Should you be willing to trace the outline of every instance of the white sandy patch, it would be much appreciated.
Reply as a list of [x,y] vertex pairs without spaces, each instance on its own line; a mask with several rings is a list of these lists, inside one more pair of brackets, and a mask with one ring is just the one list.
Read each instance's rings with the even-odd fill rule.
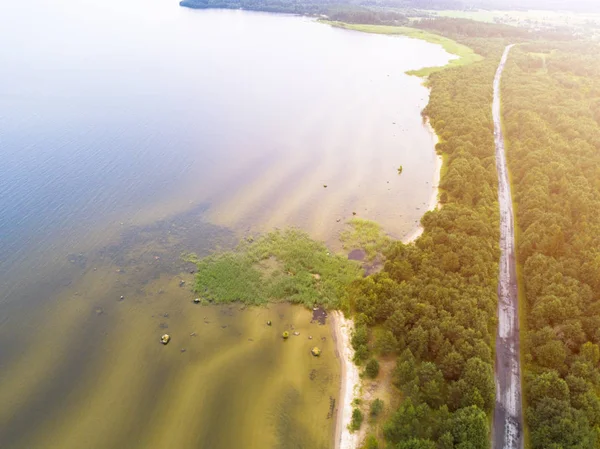
[[338,411],[336,420],[335,439],[334,449],[357,449],[360,442],[360,438],[358,433],[351,433],[348,429],[352,416],[352,403],[354,398],[359,395],[360,381],[358,367],[353,363],[354,351],[350,342],[352,333],[355,325],[351,319],[346,319],[342,313],[338,311],[333,311],[330,315],[331,322],[333,329],[336,346],[341,362],[341,389],[339,397]]

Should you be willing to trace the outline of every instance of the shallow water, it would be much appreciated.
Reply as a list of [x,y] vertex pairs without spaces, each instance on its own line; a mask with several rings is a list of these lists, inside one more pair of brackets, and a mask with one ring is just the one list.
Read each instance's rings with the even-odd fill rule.
[[[439,47],[406,38],[369,35],[330,28],[305,18],[233,11],[193,11],[165,1],[35,1],[0,4],[0,39],[11,44],[0,46],[0,296],[0,448],[211,447],[328,447],[333,430],[329,407],[339,385],[339,371],[326,326],[309,325],[310,313],[284,304],[268,309],[210,308],[193,306],[190,268],[179,259],[182,250],[205,254],[216,248],[229,246],[242,234],[295,224],[335,246],[338,233],[351,213],[380,221],[389,233],[401,238],[413,228],[430,197],[434,166],[433,138],[418,115],[428,99],[420,80],[403,75],[406,70],[446,63],[448,56]],[[321,359],[311,358],[307,333],[325,340]],[[302,334],[282,343],[280,332],[292,323]],[[157,341],[162,332],[172,333],[173,341],[164,348]],[[263,325],[267,316],[274,317],[272,329]],[[405,168],[401,177],[395,173],[400,163]]]

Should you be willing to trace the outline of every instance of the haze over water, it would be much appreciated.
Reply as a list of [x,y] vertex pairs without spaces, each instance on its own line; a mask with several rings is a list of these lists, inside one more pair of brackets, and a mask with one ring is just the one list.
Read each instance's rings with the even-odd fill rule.
[[[282,352],[279,340],[263,330],[264,316],[276,316],[282,326],[307,326],[307,312],[286,306],[271,312],[218,308],[189,312],[191,274],[178,257],[183,249],[205,254],[220,244],[230,244],[239,235],[293,224],[332,244],[351,213],[379,221],[396,238],[409,233],[425,209],[431,193],[434,168],[433,137],[422,124],[420,113],[428,98],[419,78],[405,76],[405,70],[444,64],[449,56],[437,46],[406,38],[370,35],[330,28],[306,18],[235,11],[195,11],[178,7],[177,1],[32,1],[0,4],[0,276],[0,447],[149,447],[143,438],[156,437],[160,447],[190,447],[207,440],[212,448],[232,448],[227,416],[241,429],[238,435],[265,447],[296,444],[326,447],[331,426],[312,433],[305,428],[320,427],[338,387],[338,366],[328,339],[318,368],[307,354],[309,342]],[[238,372],[250,363],[253,367],[243,390],[236,390],[239,378],[223,378],[223,372]],[[177,336],[165,349],[155,339],[166,329]],[[243,421],[247,400],[257,404],[256,419]],[[273,369],[290,381],[273,387]],[[222,399],[189,401],[190,392]],[[326,338],[327,328],[305,328]],[[316,422],[304,422],[297,416],[316,415]],[[396,174],[397,165],[405,167],[401,177]],[[238,346],[256,340],[257,347]],[[289,424],[302,422],[303,432]],[[299,390],[311,403],[298,399]]]

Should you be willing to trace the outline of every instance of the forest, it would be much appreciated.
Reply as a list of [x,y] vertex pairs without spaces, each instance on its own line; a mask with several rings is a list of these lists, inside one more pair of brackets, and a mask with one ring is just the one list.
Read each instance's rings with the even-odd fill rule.
[[513,192],[520,232],[518,238],[518,255],[522,268],[522,282],[524,286],[525,333],[524,348],[526,398],[528,405],[526,415],[532,448],[595,448],[599,446],[600,409],[600,276],[600,49],[597,44],[585,42],[558,43],[534,43],[517,47],[507,68],[504,86],[504,121],[508,142],[508,158],[513,180]]

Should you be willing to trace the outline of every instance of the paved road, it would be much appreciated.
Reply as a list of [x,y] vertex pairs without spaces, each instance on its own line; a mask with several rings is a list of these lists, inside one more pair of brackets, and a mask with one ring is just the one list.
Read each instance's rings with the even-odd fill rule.
[[492,449],[522,449],[524,445],[523,440],[523,421],[520,370],[519,332],[517,283],[515,251],[514,221],[511,194],[506,161],[504,141],[501,124],[500,80],[512,45],[506,48],[496,74],[494,82],[493,114],[496,151],[496,160],[499,184],[500,228],[500,247],[501,251],[498,293],[498,313],[499,321],[496,342],[496,398],[492,434]]

